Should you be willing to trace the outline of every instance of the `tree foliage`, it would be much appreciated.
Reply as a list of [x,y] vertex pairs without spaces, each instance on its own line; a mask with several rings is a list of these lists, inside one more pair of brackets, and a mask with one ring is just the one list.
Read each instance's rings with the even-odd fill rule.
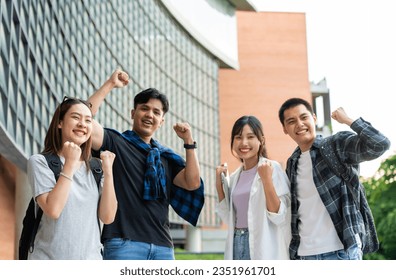
[[369,204],[373,214],[380,243],[380,249],[375,253],[365,256],[365,258],[372,259],[377,259],[396,260],[396,155],[393,155],[382,162],[378,170],[374,176],[361,182],[365,187]]

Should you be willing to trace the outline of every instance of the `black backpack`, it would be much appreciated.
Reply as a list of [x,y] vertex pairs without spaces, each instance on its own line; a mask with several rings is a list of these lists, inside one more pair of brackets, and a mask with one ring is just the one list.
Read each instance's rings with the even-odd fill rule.
[[[32,253],[34,249],[34,242],[35,238],[43,212],[41,208],[37,204],[37,214],[36,211],[36,203],[33,197],[30,202],[26,211],[22,226],[22,230],[19,242],[19,260],[27,260],[28,256],[28,252]],[[47,161],[49,168],[53,171],[56,181],[58,180],[60,172],[61,172],[62,164],[58,155],[54,154],[43,154]],[[90,161],[90,167],[97,183],[99,189],[100,185],[100,181],[103,173],[101,165],[101,161],[97,158],[93,157]]]

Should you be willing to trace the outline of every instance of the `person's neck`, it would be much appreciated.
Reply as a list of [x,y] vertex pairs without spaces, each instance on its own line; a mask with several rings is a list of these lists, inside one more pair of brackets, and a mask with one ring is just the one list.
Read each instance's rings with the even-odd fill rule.
[[145,143],[150,145],[151,143],[152,136],[144,136],[138,133],[137,131],[133,130],[140,138],[144,143],[145,141]]
[[312,143],[308,145],[303,145],[299,146],[301,151],[302,152],[306,152],[310,150],[312,146]]
[[304,153],[310,150],[311,148],[311,146],[307,147],[300,147],[301,152]]
[[248,170],[252,168],[258,164],[258,158],[256,157],[252,158],[251,158],[243,161],[243,170]]

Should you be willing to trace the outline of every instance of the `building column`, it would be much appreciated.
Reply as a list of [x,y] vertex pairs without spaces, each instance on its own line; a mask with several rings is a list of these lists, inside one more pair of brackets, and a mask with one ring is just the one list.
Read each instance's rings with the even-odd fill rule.
[[191,252],[198,253],[202,252],[202,231],[200,227],[194,227],[190,225],[188,225],[187,228],[186,246],[187,251]]
[[27,174],[19,169],[17,169],[15,196],[15,255],[18,260],[18,254],[19,240],[22,229],[22,222],[26,212],[29,202],[32,197],[32,192],[28,181]]

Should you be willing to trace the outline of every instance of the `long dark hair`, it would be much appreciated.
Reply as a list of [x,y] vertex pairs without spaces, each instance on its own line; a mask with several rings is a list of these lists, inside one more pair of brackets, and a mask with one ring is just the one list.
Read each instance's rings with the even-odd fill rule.
[[[83,104],[87,106],[91,111],[91,104],[84,100],[74,98],[64,97],[63,101],[56,109],[47,132],[44,142],[44,148],[42,152],[44,154],[48,154],[50,153],[58,155],[62,149],[63,144],[62,141],[62,129],[58,128],[58,124],[63,120],[65,115],[73,105],[79,104]],[[91,154],[92,140],[90,136],[87,141],[80,146],[82,153],[82,157],[88,169],[89,169],[89,162],[91,158]]]
[[258,157],[262,156],[267,158],[268,157],[266,148],[265,143],[265,139],[263,130],[261,122],[255,117],[253,116],[241,116],[234,124],[231,134],[231,153],[236,157],[237,157],[234,153],[233,149],[234,137],[237,135],[241,135],[243,129],[245,125],[249,125],[255,135],[259,140],[261,143],[258,153]]

